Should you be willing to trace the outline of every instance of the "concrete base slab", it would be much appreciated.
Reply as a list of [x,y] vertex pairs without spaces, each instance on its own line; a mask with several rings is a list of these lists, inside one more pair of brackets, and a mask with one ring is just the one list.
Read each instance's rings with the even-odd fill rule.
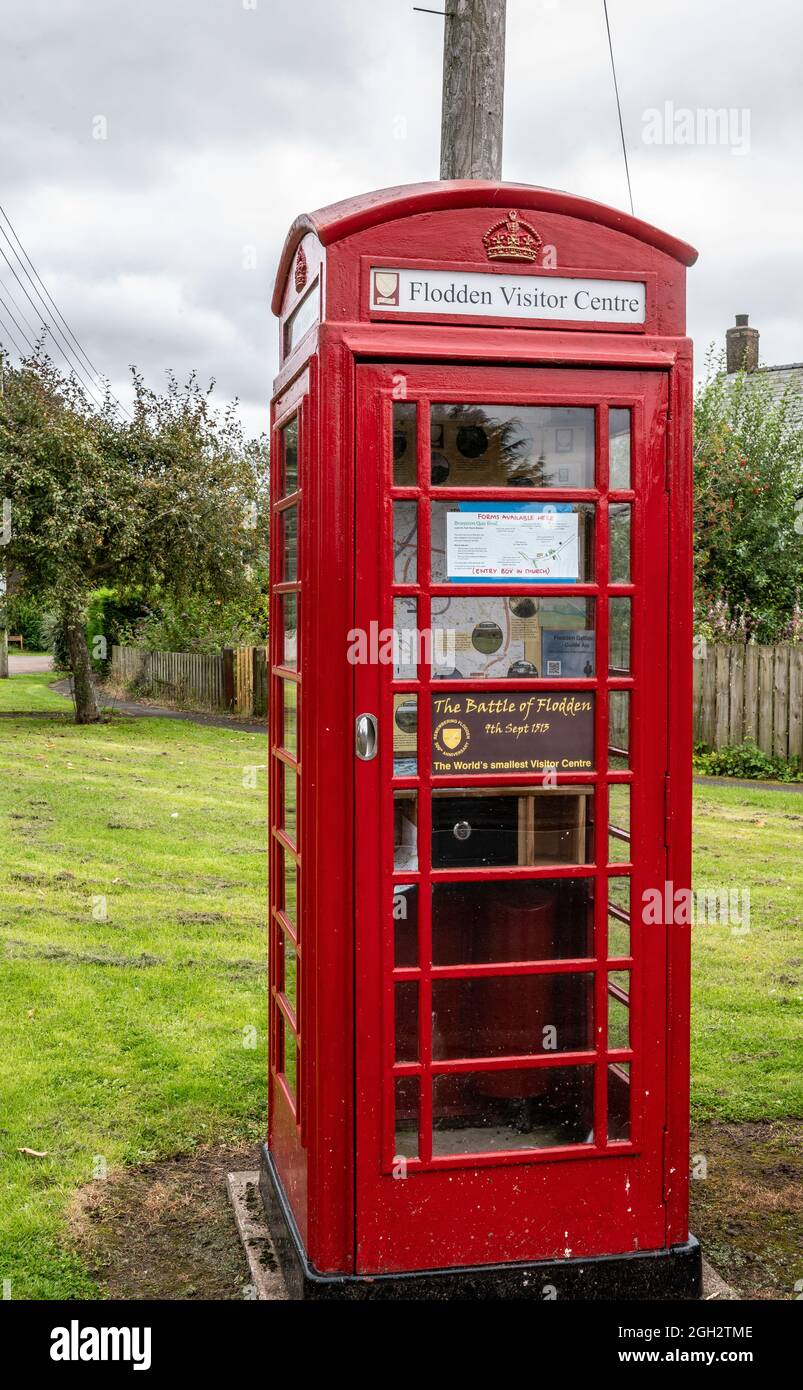
[[238,1232],[248,1263],[251,1277],[252,1297],[257,1300],[288,1300],[288,1295],[268,1230],[264,1209],[259,1190],[259,1172],[254,1170],[227,1174],[226,1182],[228,1195],[233,1209]]
[[[285,1300],[289,1297],[269,1232],[259,1188],[259,1171],[254,1170],[227,1174],[227,1191],[234,1213],[238,1231],[249,1266],[254,1297],[259,1300]],[[703,1281],[702,1299],[708,1301],[739,1301],[739,1294],[725,1282],[707,1260],[702,1259]]]
[[740,1301],[740,1295],[729,1285],[722,1278],[704,1257],[702,1262],[703,1280],[703,1288],[702,1299],[708,1301]]

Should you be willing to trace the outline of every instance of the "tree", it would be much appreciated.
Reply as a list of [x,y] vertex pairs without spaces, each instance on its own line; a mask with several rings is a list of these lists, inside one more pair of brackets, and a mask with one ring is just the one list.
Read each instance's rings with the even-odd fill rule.
[[11,498],[12,534],[2,558],[7,573],[14,571],[16,588],[51,603],[61,614],[73,680],[77,723],[95,722],[99,717],[85,632],[86,608],[92,591],[103,585],[141,586],[179,597],[196,593],[230,600],[249,591],[264,524],[267,456],[264,443],[244,439],[232,405],[222,415],[211,406],[212,386],[203,392],[194,376],[182,387],[170,374],[166,393],[155,394],[134,370],[134,419],[121,421],[110,399],[101,410],[92,410],[75,381],[61,374],[47,358],[39,354],[8,373],[0,406],[0,495]]
[[763,372],[726,374],[717,359],[709,359],[707,375],[696,397],[694,460],[695,516],[694,565],[698,630],[714,627],[745,640],[772,642],[789,637],[798,623],[803,573],[803,537],[800,533],[796,500],[803,487],[803,411],[799,394],[790,386],[780,397],[774,393],[770,379]]

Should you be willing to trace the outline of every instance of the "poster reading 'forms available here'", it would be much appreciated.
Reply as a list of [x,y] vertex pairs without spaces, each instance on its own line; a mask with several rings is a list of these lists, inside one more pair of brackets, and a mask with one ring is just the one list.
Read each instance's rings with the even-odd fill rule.
[[447,573],[449,581],[466,582],[576,582],[579,576],[578,515],[569,504],[523,504],[466,502],[447,514]]

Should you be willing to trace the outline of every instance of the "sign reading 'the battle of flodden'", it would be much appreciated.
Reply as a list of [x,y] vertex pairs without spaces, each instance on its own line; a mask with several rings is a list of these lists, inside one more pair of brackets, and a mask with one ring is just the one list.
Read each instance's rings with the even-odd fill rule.
[[496,691],[489,694],[462,693],[432,694],[432,770],[435,775],[449,773],[472,774],[511,772],[535,772],[553,768],[559,771],[585,771],[593,769],[594,731],[594,694],[547,692],[535,694],[512,693],[506,694]]

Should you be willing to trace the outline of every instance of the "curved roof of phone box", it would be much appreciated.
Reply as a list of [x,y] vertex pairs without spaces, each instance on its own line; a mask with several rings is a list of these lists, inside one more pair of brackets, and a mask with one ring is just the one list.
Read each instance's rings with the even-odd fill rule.
[[448,209],[484,206],[506,209],[512,206],[524,211],[546,211],[562,214],[622,232],[655,248],[687,266],[695,263],[698,253],[691,245],[627,213],[589,199],[556,190],[521,184],[475,180],[454,180],[405,185],[365,193],[297,217],[291,227],[284,245],[278,269],[272,302],[273,314],[280,315],[285,282],[298,244],[308,232],[313,232],[324,246],[379,224],[407,216]]

